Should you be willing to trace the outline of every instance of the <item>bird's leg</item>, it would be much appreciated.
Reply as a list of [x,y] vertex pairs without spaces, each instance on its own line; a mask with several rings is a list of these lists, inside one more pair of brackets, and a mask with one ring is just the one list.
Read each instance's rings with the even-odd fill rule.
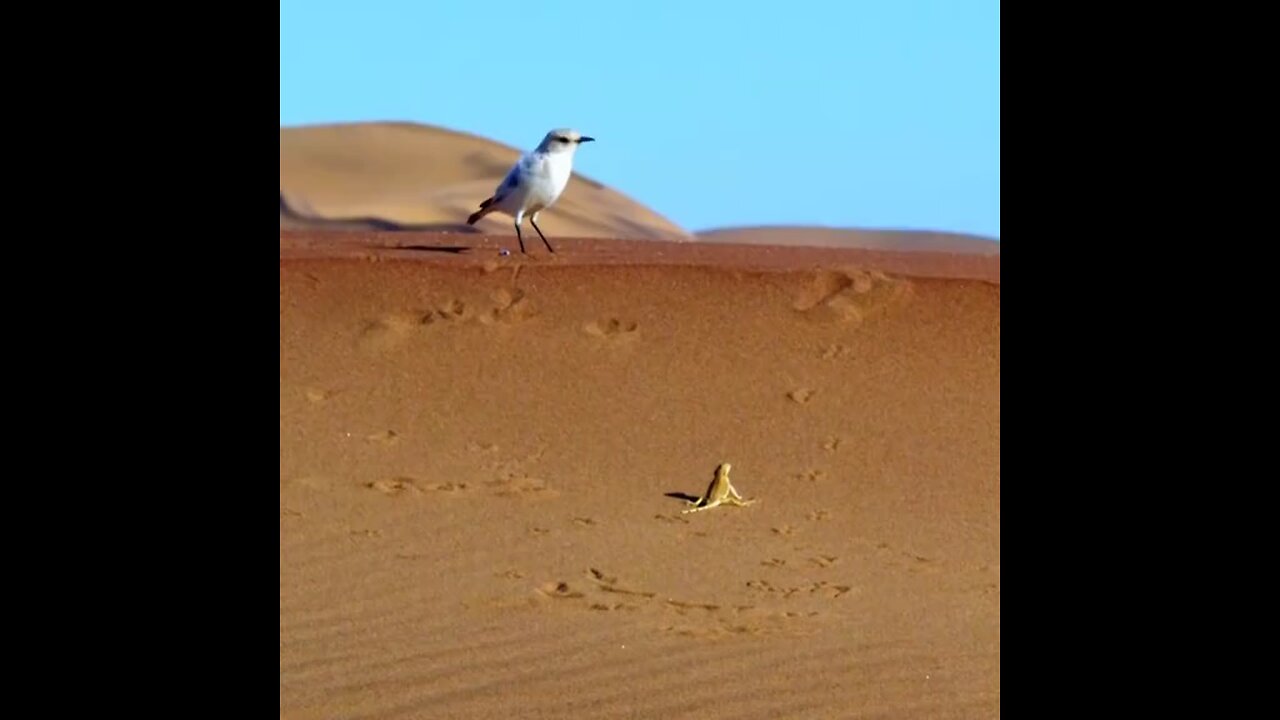
[[534,213],[530,219],[531,223],[542,239],[547,248],[551,253],[555,252],[540,229],[537,225],[536,222],[537,213]]
[[527,254],[523,241],[520,226],[521,221],[522,217],[517,217],[514,224],[522,254]]

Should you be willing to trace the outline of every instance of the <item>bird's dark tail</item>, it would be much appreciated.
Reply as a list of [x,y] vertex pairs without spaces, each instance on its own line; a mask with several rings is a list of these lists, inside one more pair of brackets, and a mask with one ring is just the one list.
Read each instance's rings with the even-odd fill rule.
[[489,207],[494,201],[493,196],[483,201],[480,205],[478,211],[470,215],[467,220],[467,225],[472,225],[490,212]]

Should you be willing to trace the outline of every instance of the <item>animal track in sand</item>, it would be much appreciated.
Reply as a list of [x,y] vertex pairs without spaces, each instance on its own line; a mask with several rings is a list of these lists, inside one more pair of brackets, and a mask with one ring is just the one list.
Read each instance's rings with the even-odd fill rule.
[[825,471],[818,469],[815,469],[795,474],[792,477],[797,480],[812,482],[816,482],[825,478],[826,474]]
[[657,520],[668,523],[678,523],[689,524],[691,521],[682,515],[670,515],[656,514],[652,517]]
[[365,483],[366,488],[372,489],[387,495],[397,495],[405,493],[421,493],[414,479],[406,477],[393,477],[395,478],[383,479]]
[[798,388],[787,393],[787,398],[799,404],[807,404],[815,394],[815,390],[807,388]]
[[936,559],[911,551],[895,549],[885,542],[881,542],[876,544],[876,548],[886,560],[887,564],[893,567],[903,569],[912,574],[932,574],[942,572],[942,568]]
[[591,567],[585,574],[594,585],[593,595],[589,598],[587,592],[573,588],[566,581],[553,581],[542,584],[536,590],[540,595],[556,599],[583,600],[582,609],[596,611],[637,610],[641,608],[632,601],[627,601],[616,596],[628,596],[640,598],[642,602],[652,599],[657,593],[634,590],[617,585],[618,579]]
[[421,315],[419,319],[419,325],[431,325],[441,321],[448,322],[468,319],[468,305],[460,299],[454,299],[445,302],[437,307]]
[[446,481],[427,484],[425,487],[427,490],[446,493],[462,493],[469,490],[467,483]]
[[500,322],[509,324],[524,321],[536,316],[537,312],[523,290],[517,289],[510,291],[503,289],[498,289],[491,296],[494,306],[488,313],[480,316],[479,321],[485,324]]
[[585,333],[594,337],[610,339],[623,339],[635,336],[638,331],[638,323],[631,321],[623,321],[616,318],[589,322],[582,328]]
[[808,520],[819,521],[829,518],[830,512],[824,509],[820,509],[812,512],[807,515]]
[[367,323],[361,330],[356,340],[357,346],[360,350],[368,352],[387,352],[402,346],[408,341],[415,326],[415,321],[411,315],[395,313]]
[[843,359],[854,355],[853,349],[843,345],[837,344],[832,344],[821,347],[818,352],[818,357],[825,360],[834,360]]
[[399,440],[399,435],[391,430],[386,430],[367,435],[365,438],[367,442],[383,445],[391,445],[396,444]]
[[677,616],[676,622],[662,627],[662,631],[690,638],[711,639],[743,635],[763,636],[784,633],[798,634],[807,632],[801,626],[797,626],[794,621],[818,615],[816,611],[806,613],[794,611],[773,611],[749,605],[736,606],[730,610],[711,605],[700,607],[705,612],[699,612],[695,609],[669,605],[668,609],[674,611]]
[[556,599],[579,599],[584,597],[584,593],[572,589],[567,583],[562,581],[558,582],[552,581],[539,586],[538,591],[544,596]]
[[853,590],[853,586],[832,584],[827,581],[816,581],[808,584],[789,586],[778,586],[766,580],[754,580],[746,582],[746,586],[751,590],[760,593],[779,596],[786,600],[799,593],[814,594],[833,599],[841,597]]
[[821,568],[828,568],[837,563],[839,559],[837,556],[824,555],[820,555],[809,559],[808,561]]
[[308,388],[305,392],[306,399],[314,404],[320,404],[325,402],[336,395],[337,391],[314,388]]
[[[784,611],[751,604],[730,605],[670,597],[659,597],[658,593],[629,586],[615,576],[592,566],[584,572],[585,584],[578,584],[564,580],[548,581],[534,587],[534,596],[559,601],[553,605],[594,612],[629,611],[654,619],[658,630],[694,637],[710,637],[734,634],[763,634],[785,630],[798,633],[799,627],[785,624],[790,620],[817,615],[817,612]],[[824,592],[833,597],[848,591],[848,586],[832,586],[825,583],[816,583],[796,589],[813,593]],[[508,579],[520,579],[512,570],[499,576]]]
[[838,450],[842,441],[839,437],[832,436],[825,439],[821,444],[821,448],[829,452],[834,452]]
[[876,269],[868,271],[854,269],[846,271],[822,271],[814,274],[806,285],[798,291],[793,300],[793,309],[815,319],[832,322],[859,324],[872,316],[898,306],[909,300],[913,287],[909,280],[893,278]]
[[821,271],[814,274],[807,285],[794,297],[793,307],[796,311],[806,312],[818,307],[853,284],[853,279],[843,273],[834,271]]
[[571,521],[576,525],[583,527],[590,527],[595,526],[599,523],[593,519],[588,517],[576,517]]
[[551,488],[547,482],[539,478],[524,476],[515,476],[489,481],[485,484],[495,489],[493,494],[499,497],[556,497],[559,493]]
[[387,495],[416,494],[421,494],[428,491],[450,494],[462,493],[468,490],[468,485],[464,483],[448,481],[434,482],[423,484],[413,478],[405,476],[399,476],[391,478],[373,481],[365,484],[366,487],[380,492]]

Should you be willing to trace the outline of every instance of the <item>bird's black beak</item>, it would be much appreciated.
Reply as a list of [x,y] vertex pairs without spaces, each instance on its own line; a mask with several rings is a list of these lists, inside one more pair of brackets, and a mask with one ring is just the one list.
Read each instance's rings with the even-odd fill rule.
[[595,141],[595,139],[591,137],[585,136],[584,136],[580,138],[579,143],[591,142]]

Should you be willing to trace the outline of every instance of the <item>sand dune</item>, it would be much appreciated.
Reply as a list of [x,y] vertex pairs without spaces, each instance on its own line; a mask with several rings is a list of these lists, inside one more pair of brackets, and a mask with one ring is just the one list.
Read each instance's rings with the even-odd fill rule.
[[[654,242],[567,241],[555,257],[498,257],[495,237],[456,253],[388,249],[388,236],[337,232],[328,244],[303,231],[282,234],[280,274],[280,665],[282,718],[776,718],[994,718],[1000,713],[1000,257]],[[733,483],[755,505],[683,515],[681,495],[697,495],[721,461],[733,462]],[[446,248],[456,237],[408,233],[414,245]]]
[[[281,228],[342,228],[445,230],[513,234],[511,220],[495,215],[479,221],[473,230],[464,221],[483,199],[490,195],[521,151],[483,138],[429,126],[403,123],[355,123],[349,124],[280,128]],[[558,204],[541,215],[540,224],[549,235],[689,240],[691,235],[666,219],[617,192],[576,173]]]
[[[465,225],[465,219],[499,182],[521,151],[486,139],[431,126],[402,123],[357,123],[280,129],[281,229],[441,231],[513,235],[511,219],[491,215],[472,228]],[[772,245],[919,251],[999,255],[999,242],[986,238],[942,232],[788,226],[707,229],[693,234],[649,208],[576,173],[562,201],[545,213],[544,230],[555,237],[600,237]]]

